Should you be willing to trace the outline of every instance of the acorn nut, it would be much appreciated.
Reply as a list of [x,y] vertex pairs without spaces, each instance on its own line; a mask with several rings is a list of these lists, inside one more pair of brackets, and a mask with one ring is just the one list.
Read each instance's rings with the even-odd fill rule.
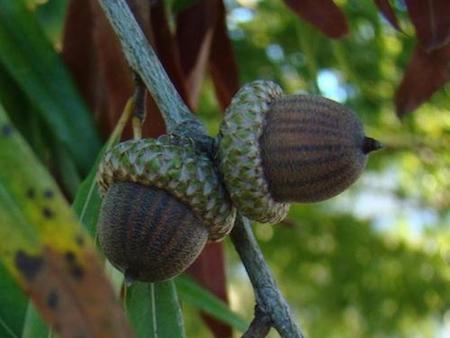
[[182,272],[192,263],[202,250],[207,240],[218,241],[231,231],[236,213],[230,202],[209,158],[197,152],[192,142],[184,138],[171,136],[163,136],[157,139],[130,140],[119,144],[106,153],[100,166],[97,178],[101,192],[104,197],[98,224],[99,241],[104,253],[111,263],[125,274],[127,280],[138,280],[150,282],[166,280]]
[[303,95],[285,96],[277,84],[270,81],[255,81],[241,88],[234,97],[226,112],[218,137],[219,146],[218,155],[219,168],[232,201],[241,213],[250,218],[261,222],[274,223],[281,221],[286,215],[291,202],[315,202],[330,198],[342,192],[359,177],[366,163],[368,153],[381,147],[380,143],[373,139],[365,136],[362,124],[351,110],[336,102],[319,96]]

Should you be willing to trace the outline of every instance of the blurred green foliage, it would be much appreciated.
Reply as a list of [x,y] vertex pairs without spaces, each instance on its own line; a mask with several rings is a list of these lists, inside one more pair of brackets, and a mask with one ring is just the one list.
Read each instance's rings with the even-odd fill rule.
[[[381,17],[372,1],[337,0],[349,19],[350,35],[341,41],[332,41],[307,24],[302,22],[279,1],[257,0],[227,0],[229,33],[235,47],[242,83],[263,78],[278,81],[289,93],[304,92],[325,95],[352,107],[362,119],[368,134],[382,141],[387,148],[371,157],[365,174],[350,190],[327,202],[292,207],[288,222],[276,226],[255,225],[255,231],[268,261],[283,292],[296,313],[302,326],[310,337],[443,337],[450,333],[450,231],[450,94],[448,85],[419,109],[401,122],[395,117],[393,97],[415,43],[414,31],[401,1],[393,1],[404,33],[397,32]],[[36,108],[8,72],[0,66],[0,100],[40,158],[46,162],[57,155],[54,133],[47,133],[45,120],[33,113]],[[233,307],[250,320],[253,315],[253,294],[243,268],[231,246],[227,244],[230,299]],[[56,0],[43,1],[28,0],[47,36],[58,51],[66,1]],[[199,113],[212,134],[216,134],[221,118],[209,79],[204,85]],[[185,305],[187,337],[211,337],[190,305]],[[68,177],[67,190],[73,191],[78,178]],[[68,157],[64,150],[59,157]]]
[[[329,201],[312,205],[299,205],[292,208],[288,223],[272,226],[255,224],[255,231],[268,261],[282,289],[309,337],[443,337],[450,333],[450,270],[448,264],[450,260],[449,232],[450,210],[450,94],[448,85],[418,110],[400,122],[394,114],[394,95],[415,44],[414,29],[400,0],[394,2],[404,34],[396,31],[381,17],[372,1],[337,1],[349,19],[350,35],[339,41],[330,40],[309,25],[302,22],[279,1],[228,0],[228,24],[237,56],[242,84],[260,78],[275,80],[290,93],[308,93],[324,95],[341,102],[355,110],[364,123],[367,134],[380,140],[387,148],[371,156],[365,174],[350,190]],[[229,246],[230,292],[233,306],[252,319],[253,296],[242,266]],[[205,83],[200,114],[206,120],[211,133],[215,133],[220,122],[211,86]],[[190,325],[193,337],[209,337],[199,326]],[[278,337],[272,330],[271,337]]]

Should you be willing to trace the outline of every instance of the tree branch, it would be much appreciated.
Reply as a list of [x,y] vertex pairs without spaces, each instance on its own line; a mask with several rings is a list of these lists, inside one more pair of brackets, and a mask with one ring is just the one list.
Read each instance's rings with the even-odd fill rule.
[[188,124],[190,128],[193,128],[204,133],[205,131],[201,123],[195,119],[175,88],[161,64],[128,6],[125,0],[100,0],[101,5],[121,43],[123,52],[130,66],[142,79],[160,109],[166,124],[167,130],[174,131],[181,125]]
[[233,244],[241,259],[245,267],[255,292],[255,297],[260,310],[270,317],[272,324],[279,333],[281,337],[300,338],[304,337],[296,323],[287,303],[280,291],[266,263],[252,230],[250,221],[246,218],[238,215],[235,225],[231,233],[231,237]]
[[[121,43],[124,54],[130,66],[141,78],[154,98],[164,118],[168,132],[176,132],[193,137],[197,140],[201,140],[207,138],[204,127],[199,120],[194,117],[182,100],[166,73],[131,12],[125,0],[99,0],[102,7]],[[297,325],[287,303],[283,297],[274,280],[260,250],[252,231],[250,222],[246,218],[239,216],[231,234],[231,238],[236,249],[240,256],[250,278],[255,294],[259,314],[250,327],[249,331],[261,322],[261,318],[270,318],[271,325],[278,331],[283,338],[304,338]]]
[[251,323],[248,329],[241,338],[262,338],[266,337],[270,330],[272,326],[272,322],[270,317],[263,311],[261,309],[258,304],[255,307],[255,313],[254,318]]

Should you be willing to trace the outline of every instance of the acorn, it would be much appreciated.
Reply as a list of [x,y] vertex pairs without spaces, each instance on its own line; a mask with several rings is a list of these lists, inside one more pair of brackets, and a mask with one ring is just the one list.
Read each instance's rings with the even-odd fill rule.
[[128,281],[137,280],[151,282],[167,280],[182,272],[192,263],[202,250],[208,240],[218,241],[231,231],[236,213],[216,172],[210,159],[205,155],[198,153],[190,140],[173,136],[164,136],[157,139],[130,140],[119,144],[106,153],[99,169],[97,179],[103,199],[98,225],[99,243],[105,255],[114,266],[123,272]]
[[265,223],[275,223],[280,221],[286,216],[291,202],[315,202],[328,199],[342,192],[354,182],[360,175],[367,162],[367,154],[382,147],[378,141],[365,136],[362,124],[351,110],[338,103],[323,97],[308,95],[284,95],[281,89],[276,83],[269,81],[255,81],[241,88],[236,94],[227,110],[219,131],[218,165],[231,199],[240,212],[251,219]]

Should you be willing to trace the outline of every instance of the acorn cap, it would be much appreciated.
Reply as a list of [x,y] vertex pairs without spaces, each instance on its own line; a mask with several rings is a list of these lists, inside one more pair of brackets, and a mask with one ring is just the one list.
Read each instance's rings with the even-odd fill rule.
[[261,222],[274,223],[281,221],[287,214],[290,205],[286,203],[281,203],[274,200],[269,191],[269,187],[264,174],[259,143],[259,139],[263,132],[265,120],[265,114],[272,102],[283,95],[282,89],[275,82],[259,80],[246,85],[237,92],[227,110],[221,126],[218,138],[219,142],[218,156],[219,160],[219,168],[225,182],[231,198],[242,214],[250,218]]
[[191,207],[195,214],[202,219],[209,232],[209,240],[216,241],[221,239],[230,232],[233,227],[236,211],[229,200],[222,184],[219,180],[211,161],[207,156],[197,152],[191,140],[176,136],[162,136],[157,139],[130,140],[120,143],[107,152],[99,168],[97,179],[103,196],[112,183],[119,181],[135,182],[145,185],[150,185],[164,190]]

